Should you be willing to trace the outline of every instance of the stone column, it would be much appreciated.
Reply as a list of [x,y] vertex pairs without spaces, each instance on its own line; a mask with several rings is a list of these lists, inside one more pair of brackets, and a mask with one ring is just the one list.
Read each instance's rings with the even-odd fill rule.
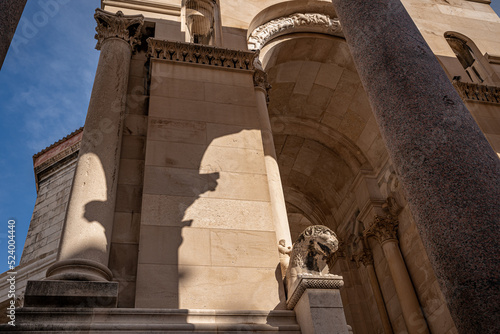
[[271,200],[271,205],[276,233],[277,241],[285,240],[285,247],[292,246],[292,243],[285,202],[281,179],[276,154],[271,126],[267,106],[267,92],[270,86],[267,80],[267,75],[262,68],[260,61],[256,58],[254,78],[254,83],[258,109],[261,126],[262,138],[265,157],[265,162]]
[[122,124],[125,108],[130,62],[132,50],[140,41],[140,32],[143,22],[143,15],[127,16],[120,12],[113,14],[97,9],[95,16],[97,23],[97,49],[101,51],[90,101],[77,165],[69,200],[57,261],[47,272],[47,279],[54,280],[110,281],[112,272],[107,268],[109,255],[110,239],[113,224],[122,132]]
[[398,220],[394,216],[389,215],[385,217],[376,216],[373,224],[364,232],[366,237],[373,236],[377,238],[381,245],[389,267],[403,315],[409,334],[424,334],[429,333],[426,322],[424,318],[415,292],[403,258],[399,249],[397,236]]
[[460,333],[500,333],[500,323],[497,318],[498,304],[490,301],[500,300],[498,285],[498,250],[500,246],[500,231],[498,227],[500,188],[500,162],[445,74],[433,53],[399,0],[368,1],[364,0],[332,0],[341,23],[361,80],[366,91],[391,158],[398,171],[412,213],[456,326]]
[[362,253],[358,258],[357,256],[356,262],[361,261],[367,270],[371,288],[376,302],[380,317],[384,330],[384,334],[393,334],[393,331],[382,294],[377,276],[374,267],[374,263],[373,254],[369,250],[365,248]]

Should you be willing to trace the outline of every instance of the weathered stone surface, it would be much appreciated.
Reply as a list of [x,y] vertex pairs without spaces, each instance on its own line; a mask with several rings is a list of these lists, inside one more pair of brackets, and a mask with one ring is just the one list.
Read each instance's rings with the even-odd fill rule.
[[[494,281],[498,280],[498,261],[494,255],[499,246],[497,221],[500,214],[497,200],[500,196],[500,162],[448,80],[434,56],[400,2],[396,0],[377,2],[333,0],[362,80],[393,161],[397,167],[419,230],[459,331],[466,333],[473,332],[498,332],[495,305],[486,301],[500,298]],[[379,52],[382,45],[385,52]]]
[[116,307],[118,294],[118,283],[114,282],[95,282],[73,281],[56,281],[44,280],[42,281],[29,281],[26,288],[24,303],[25,307],[87,307],[91,308],[96,307]]

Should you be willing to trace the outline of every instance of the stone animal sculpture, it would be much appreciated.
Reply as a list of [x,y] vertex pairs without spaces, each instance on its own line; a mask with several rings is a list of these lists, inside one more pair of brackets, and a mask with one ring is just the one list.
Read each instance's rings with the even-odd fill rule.
[[329,275],[327,263],[328,261],[338,249],[339,243],[335,233],[326,226],[319,225],[315,225],[309,227],[300,234],[297,240],[293,245],[290,257],[290,263],[286,273],[286,283],[287,291],[290,292],[299,275]]

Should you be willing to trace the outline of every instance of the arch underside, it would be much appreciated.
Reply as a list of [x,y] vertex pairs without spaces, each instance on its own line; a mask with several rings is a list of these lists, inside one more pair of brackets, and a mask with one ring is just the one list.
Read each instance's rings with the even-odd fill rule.
[[[285,194],[285,198],[290,215],[303,215],[302,221],[327,225],[335,231],[351,213],[354,209],[355,199],[353,192],[353,182],[360,172],[371,172],[379,170],[387,160],[387,153],[365,93],[360,81],[345,40],[341,38],[315,33],[294,33],[275,38],[267,43],[261,51],[261,57],[272,88],[269,93],[270,102],[268,108],[274,137],[276,152]],[[292,222],[291,229],[296,230]]]

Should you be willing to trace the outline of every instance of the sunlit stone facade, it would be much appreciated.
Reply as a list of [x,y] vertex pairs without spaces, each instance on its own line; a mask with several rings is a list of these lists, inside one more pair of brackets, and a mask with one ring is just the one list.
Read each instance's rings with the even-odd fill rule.
[[[494,305],[482,297],[499,293],[490,283],[497,279],[498,220],[500,133],[500,19],[485,0],[424,1],[386,0],[375,3],[358,0],[343,1],[216,0],[104,1],[96,14],[98,47],[101,53],[84,130],[76,132],[38,154],[34,160],[38,197],[20,267],[18,329],[115,331],[158,331],[330,333],[496,333]],[[324,225],[334,232],[326,252],[323,231],[312,237],[308,255],[327,260],[329,270],[294,274],[293,243],[314,225]],[[293,289],[282,281],[298,277]]]

